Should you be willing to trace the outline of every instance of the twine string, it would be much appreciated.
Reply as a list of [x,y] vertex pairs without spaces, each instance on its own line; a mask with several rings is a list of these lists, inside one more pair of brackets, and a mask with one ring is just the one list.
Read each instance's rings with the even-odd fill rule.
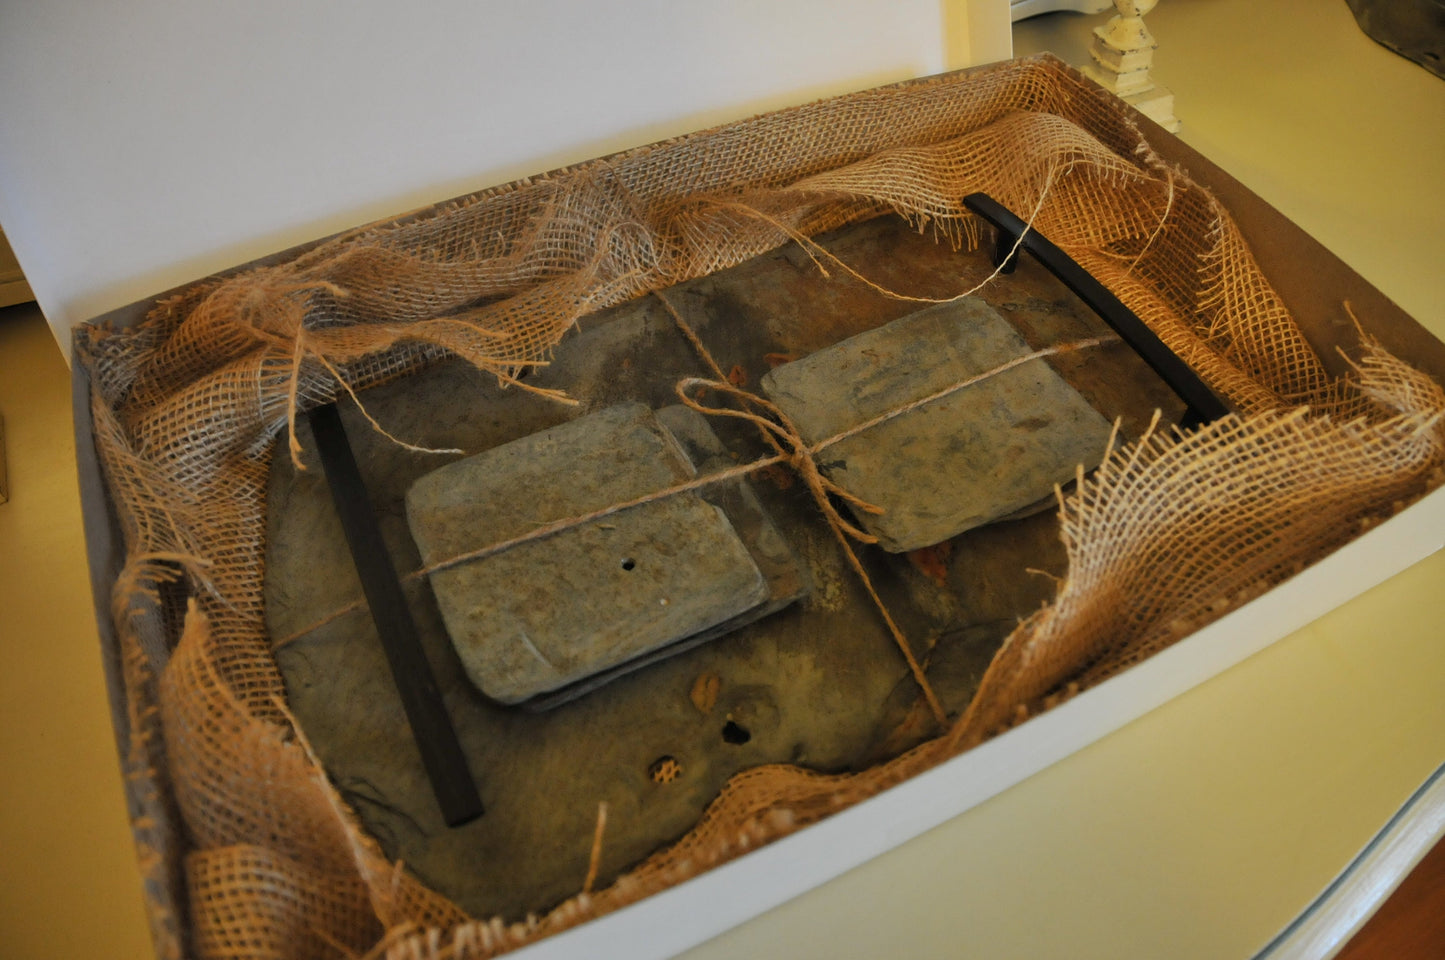
[[[1046,171],[1035,203],[1007,256],[1001,258],[990,273],[973,286],[961,292],[943,297],[932,297],[909,294],[892,289],[868,277],[800,229],[740,199],[703,198],[703,202],[716,209],[731,211],[766,223],[797,244],[826,279],[832,277],[824,263],[831,263],[860,284],[887,298],[907,302],[930,304],[953,303],[976,294],[1002,274],[1007,264],[1013,261],[1042,212],[1056,181],[1071,174],[1078,167],[1098,164],[1093,161],[1074,159],[1063,162],[1054,162]],[[1146,243],[1144,249],[1135,259],[1135,264],[1162,231],[1172,206],[1174,194],[1174,173],[1168,171],[1168,203],[1164,215]],[[941,215],[938,219],[955,218],[964,223],[977,224],[979,219],[960,205],[958,213]],[[700,343],[690,336],[695,347]],[[655,289],[653,295],[662,296]]]
[[582,894],[591,894],[600,870],[603,841],[607,824],[608,810],[608,804],[603,801],[598,804],[597,815],[589,858],[589,864],[582,888]]
[[[908,640],[876,590],[851,541],[876,544],[878,539],[844,518],[831,501],[832,494],[864,512],[877,515],[884,510],[853,495],[826,478],[818,467],[818,454],[826,448],[967,387],[1042,356],[1094,346],[1119,338],[1110,336],[1054,346],[1026,354],[976,376],[960,380],[932,394],[890,410],[810,446],[790,418],[773,403],[728,381],[705,344],[662,292],[654,291],[674,322],[718,379],[687,378],[677,384],[676,393],[688,407],[706,415],[731,417],[752,422],[777,453],[771,460],[786,456],[786,461],[804,482],[854,572],[870,598],[906,662],[927,703],[935,721],[941,727],[947,726],[947,716]],[[699,386],[737,400],[744,409],[705,406],[688,393],[690,388]],[[768,415],[756,413],[746,407],[758,408]]]
[[[833,505],[828,494],[834,492],[866,512],[883,513],[881,509],[846,492],[823,476],[817,464],[816,453],[810,449],[792,421],[775,404],[735,385],[722,375],[721,368],[701,339],[661,291],[653,291],[676,325],[717,379],[711,382],[689,377],[678,384],[676,391],[686,405],[704,414],[730,416],[753,421],[765,441],[776,451],[775,459],[784,458],[803,479],[845,556],[879,612],[925,698],[936,723],[941,727],[947,726],[946,713],[907,640],[878,594],[849,541],[850,537],[874,544],[878,539],[844,519]],[[702,384],[772,414],[773,420],[745,410],[706,409],[686,393],[688,386]]]
[[[877,593],[849,538],[876,544],[877,539],[843,518],[828,495],[835,493],[866,512],[881,514],[883,510],[846,492],[823,476],[818,466],[816,454],[783,411],[774,404],[725,380],[709,381],[689,378],[677,384],[677,392],[685,404],[701,413],[736,417],[754,422],[761,433],[803,480],[854,572],[861,582],[903,656],[929,707],[935,721],[941,728],[947,725],[946,713],[906,637]],[[687,387],[703,384],[746,405],[758,407],[771,415],[774,420],[746,410],[710,409],[699,404],[688,395]],[[674,321],[711,369],[720,373],[721,369],[700,338],[666,297],[654,290]]]
[[[830,523],[839,525],[854,539],[868,543],[877,543],[877,538],[847,521],[831,503],[829,495],[836,496],[862,511],[876,515],[883,514],[883,509],[852,494],[825,477],[818,466],[816,457],[817,449],[808,445],[794,424],[775,404],[729,382],[692,377],[678,382],[675,392],[686,406],[704,415],[727,417],[753,422],[765,435],[773,438],[778,457],[800,476]],[[759,407],[770,416],[743,409],[709,406],[688,393],[694,387],[732,397],[744,404]]]
[[[1104,336],[1058,344],[1029,352],[979,374],[951,384],[935,393],[901,406],[811,445],[806,443],[786,416],[775,422],[749,411],[704,406],[685,391],[692,388],[712,390],[731,396],[745,396],[762,409],[775,408],[768,400],[741,390],[724,379],[686,378],[677,385],[682,402],[708,415],[733,417],[753,422],[778,453],[694,478],[632,499],[539,526],[523,534],[450,557],[422,567],[401,577],[406,583],[578,527],[662,499],[739,479],[776,465],[812,464],[803,471],[816,471],[818,486],[808,485],[827,518],[838,518],[842,523],[828,523],[844,544],[846,556],[875,600],[886,623],[895,623],[882,607],[844,533],[849,529],[857,530],[827,500],[832,493],[870,513],[880,509],[843,491],[817,471],[816,459],[823,450],[875,426],[1036,359],[1094,347],[1116,341],[1118,337]],[[277,650],[346,615],[366,607],[360,598],[273,642]],[[899,633],[896,637],[907,659],[913,660],[912,652]],[[877,542],[870,535],[858,530],[860,542]]]

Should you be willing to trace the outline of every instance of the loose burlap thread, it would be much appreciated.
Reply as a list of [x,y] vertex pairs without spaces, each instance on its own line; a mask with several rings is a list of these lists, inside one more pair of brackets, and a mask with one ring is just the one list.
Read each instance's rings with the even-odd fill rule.
[[[156,306],[137,328],[82,330],[79,354],[91,373],[96,445],[125,540],[126,560],[113,592],[129,722],[126,772],[159,953],[224,958],[344,955],[491,956],[634,901],[887,788],[1153,653],[1286,578],[1442,481],[1445,397],[1438,384],[1367,342],[1353,378],[1328,376],[1216,199],[1151,152],[1124,109],[1051,60],[1031,60],[822,101],[504,187],[412,220],[361,228],[282,263],[195,284]],[[266,474],[277,438],[296,411],[405,374],[450,354],[508,381],[545,356],[581,315],[742,261],[790,240],[891,211],[956,243],[970,228],[958,198],[978,190],[1035,215],[1035,226],[1103,281],[1240,413],[1183,437],[1157,430],[1117,451],[1060,504],[1069,568],[1054,601],[1018,626],[989,668],[976,697],[947,733],[875,769],[842,776],[772,765],[735,776],[689,834],[612,883],[518,922],[469,917],[386,858],[327,780],[288,714],[262,611]]]

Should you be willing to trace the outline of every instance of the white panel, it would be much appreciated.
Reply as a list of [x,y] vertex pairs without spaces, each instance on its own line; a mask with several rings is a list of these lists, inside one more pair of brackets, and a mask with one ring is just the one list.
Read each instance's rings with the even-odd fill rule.
[[768,109],[943,69],[944,51],[939,0],[722,0],[706,3],[624,0],[461,0],[313,2],[258,0],[229,4],[136,0],[118,4],[51,0],[7,5],[0,14],[0,217],[43,308],[60,335],[74,323],[210,272],[352,225],[554,166]]

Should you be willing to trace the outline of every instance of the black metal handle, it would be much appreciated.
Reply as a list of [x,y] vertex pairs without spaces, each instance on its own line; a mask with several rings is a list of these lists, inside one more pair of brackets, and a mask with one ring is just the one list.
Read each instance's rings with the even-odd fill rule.
[[965,207],[992,224],[997,229],[993,263],[1004,273],[1011,273],[1016,265],[1016,248],[1026,250],[1102,318],[1164,381],[1185,402],[1188,411],[1180,426],[1191,426],[1212,421],[1228,414],[1228,408],[1183,360],[1165,345],[1147,325],[1105,287],[1052,242],[1024,223],[1020,218],[984,193],[975,193],[962,198]]
[[418,634],[399,581],[384,542],[335,403],[311,411],[309,418],[321,462],[365,595],[425,769],[447,825],[456,828],[483,815],[482,803]]

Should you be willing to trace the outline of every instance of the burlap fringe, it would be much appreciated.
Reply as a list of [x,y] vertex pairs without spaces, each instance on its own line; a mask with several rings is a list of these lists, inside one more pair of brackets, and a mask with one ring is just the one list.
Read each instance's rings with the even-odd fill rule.
[[[974,76],[942,78],[821,102],[505,187],[414,221],[361,228],[281,264],[195,285],[157,307],[137,329],[89,329],[81,353],[92,377],[97,448],[125,537],[128,561],[114,592],[130,726],[124,764],[160,956],[242,957],[490,957],[637,900],[896,784],[1149,655],[1281,581],[1443,480],[1445,395],[1436,383],[1367,343],[1353,382],[1328,377],[1215,199],[1153,155],[1123,110],[1050,61],[1021,61]],[[734,777],[690,834],[617,880],[518,923],[471,919],[385,857],[330,785],[288,715],[261,608],[265,477],[275,438],[297,410],[397,377],[450,353],[511,383],[520,367],[540,362],[581,315],[742,261],[783,243],[890,210],[956,244],[977,230],[958,199],[979,189],[1036,216],[1037,227],[1098,276],[1241,413],[1182,438],[1157,431],[1121,450],[1061,504],[1070,567],[1054,601],[1018,627],[997,655],[974,701],[949,733],[863,774],[826,776],[787,766],[760,767]]]

